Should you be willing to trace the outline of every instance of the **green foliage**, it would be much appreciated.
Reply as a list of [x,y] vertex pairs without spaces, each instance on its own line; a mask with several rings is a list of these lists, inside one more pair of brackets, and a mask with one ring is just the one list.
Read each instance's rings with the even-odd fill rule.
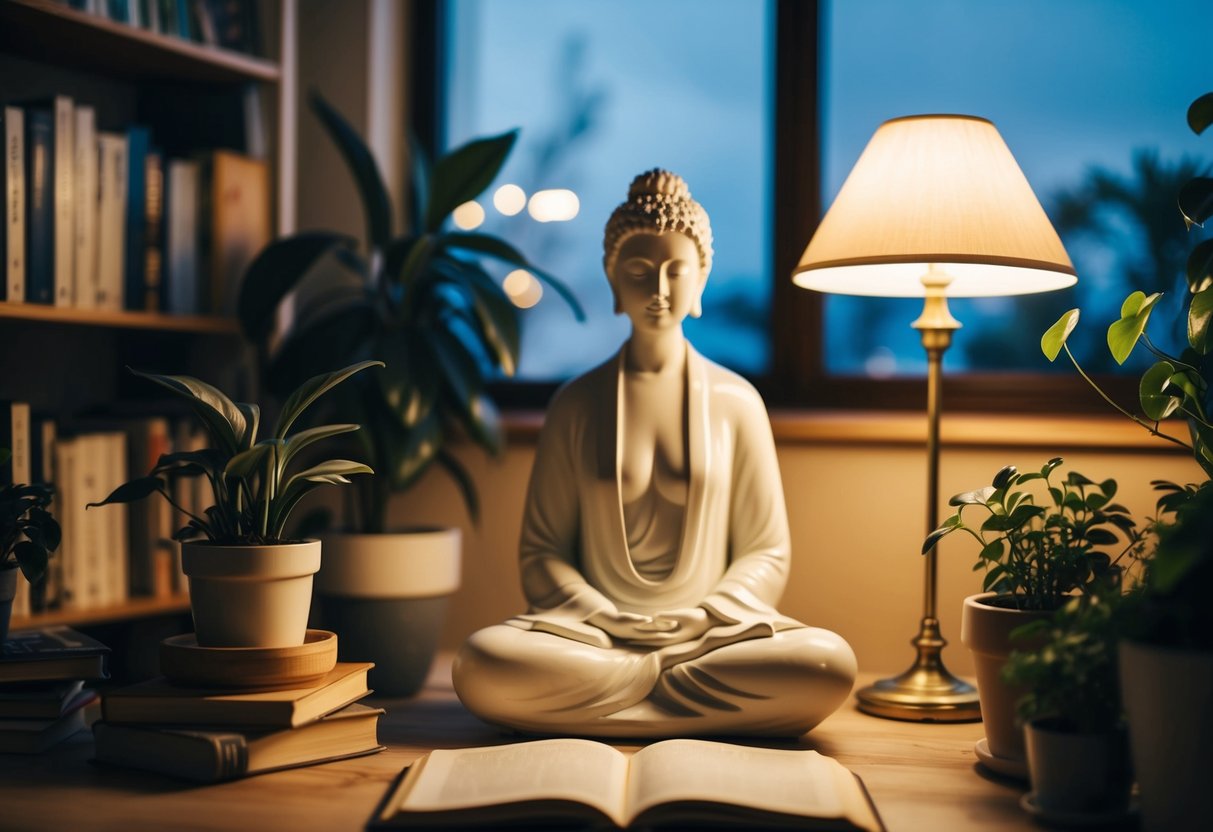
[[[15,561],[30,584],[40,580],[46,569],[50,552],[58,547],[61,537],[60,526],[48,510],[53,498],[53,486],[41,483],[25,484],[12,483],[0,486],[0,568],[7,568]],[[11,456],[9,449],[0,448],[0,465]]]
[[1147,560],[1141,592],[1134,596],[1132,606],[1124,617],[1128,633],[1136,638],[1167,646],[1189,649],[1213,650],[1213,605],[1209,601],[1209,590],[1213,585],[1213,483],[1206,482],[1198,486],[1179,486],[1169,483],[1154,483],[1164,493],[1159,502],[1160,510],[1173,512],[1173,517],[1157,524],[1158,543],[1153,556]]
[[1016,629],[1012,634],[1013,640],[1041,639],[1041,645],[1035,650],[1014,650],[1001,672],[1005,682],[1026,688],[1026,692],[1016,704],[1020,718],[1025,721],[1042,717],[1057,717],[1073,730],[1083,733],[1098,733],[1116,729],[1123,717],[1118,674],[1117,645],[1121,617],[1117,608],[1123,602],[1117,592],[1072,598],[1049,619],[1036,621]]
[[[349,484],[349,475],[374,473],[366,464],[342,459],[324,461],[299,470],[294,463],[301,451],[324,439],[359,430],[358,424],[325,425],[291,433],[291,428],[303,413],[323,395],[365,368],[385,366],[382,361],[362,361],[334,372],[323,373],[307,380],[289,395],[270,437],[257,441],[261,412],[256,404],[236,403],[211,385],[188,376],[163,376],[131,370],[134,374],[153,382],[185,399],[211,439],[211,448],[162,455],[150,473],[119,486],[104,500],[88,507],[137,501],[158,493],[191,519],[173,537],[178,540],[206,539],[219,544],[268,544],[284,542],[285,525],[291,512],[303,496],[323,484]],[[175,476],[207,476],[216,502],[200,516],[192,514],[173,501],[167,478]]]
[[[366,250],[344,235],[325,231],[303,232],[272,243],[252,263],[242,283],[238,310],[244,333],[267,354],[266,382],[276,395],[305,378],[340,364],[378,355],[387,362],[385,371],[354,386],[335,402],[337,411],[365,428],[359,435],[364,458],[380,475],[359,481],[358,516],[349,518],[350,525],[364,532],[385,531],[387,497],[414,484],[435,462],[453,475],[475,520],[478,504],[470,476],[443,447],[452,432],[462,431],[488,452],[497,453],[502,446],[502,428],[487,386],[497,372],[512,376],[518,366],[520,343],[519,311],[480,263],[482,256],[527,270],[560,294],[579,320],[585,318],[580,306],[562,282],[535,267],[509,243],[482,233],[444,231],[448,216],[461,204],[477,197],[496,177],[514,146],[518,131],[472,141],[439,159],[431,171],[419,152],[414,153],[412,226],[394,238],[390,200],[372,154],[345,118],[315,94],[310,103],[347,164],[362,199],[367,223]],[[294,326],[270,355],[270,340],[276,312],[285,295],[301,288]]]
[[[1013,465],[1001,469],[987,488],[955,495],[949,502],[958,510],[926,538],[922,550],[925,555],[943,538],[960,530],[975,538],[980,548],[974,571],[985,569],[983,590],[998,593],[1006,605],[1021,609],[1057,609],[1071,591],[1089,592],[1118,585],[1123,569],[1122,561],[1140,551],[1144,533],[1138,530],[1126,507],[1113,501],[1118,484],[1112,479],[1097,483],[1074,471],[1055,485],[1051,477],[1064,460],[1054,457],[1037,472],[1019,473]],[[967,522],[966,511],[981,511],[977,522]],[[1036,492],[1022,487],[1034,483]]]
[[[1065,343],[1078,321],[1078,309],[1068,311],[1042,336],[1041,349],[1051,362],[1064,350],[1080,374],[1113,407],[1155,435],[1189,450],[1208,477],[1213,478],[1213,432],[1211,384],[1213,380],[1213,345],[1208,332],[1213,313],[1213,240],[1204,240],[1193,249],[1186,263],[1189,302],[1186,315],[1187,347],[1180,356],[1172,356],[1156,347],[1145,330],[1161,293],[1134,292],[1123,302],[1120,318],[1108,327],[1107,340],[1110,353],[1122,365],[1139,342],[1159,359],[1141,378],[1139,396],[1142,415],[1134,414],[1112,400],[1080,366]],[[1192,175],[1177,195],[1179,209],[1188,229],[1202,225],[1213,213],[1213,178]],[[1197,99],[1189,108],[1188,124],[1199,135],[1213,119],[1213,93]],[[1160,420],[1178,414],[1187,421],[1190,442],[1159,431]]]

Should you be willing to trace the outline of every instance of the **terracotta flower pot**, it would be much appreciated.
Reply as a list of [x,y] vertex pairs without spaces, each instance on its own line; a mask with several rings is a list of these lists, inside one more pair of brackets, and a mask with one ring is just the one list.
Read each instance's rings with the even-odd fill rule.
[[321,565],[321,541],[313,540],[300,543],[253,546],[228,546],[194,542],[182,544],[182,567],[189,580],[191,605],[198,644],[205,647],[285,647],[302,645],[305,639],[312,592],[313,575]]
[[459,529],[447,528],[383,534],[338,534],[324,536],[324,564],[316,578],[316,624],[339,634],[339,657],[344,661],[370,661],[376,664],[370,675],[370,685],[381,695],[409,696],[421,688],[429,671],[444,621],[448,598],[460,584],[461,538]]
[[1052,611],[1019,610],[991,605],[989,601],[997,596],[993,592],[966,597],[964,601],[960,636],[962,643],[973,652],[982,718],[986,734],[986,751],[978,744],[978,754],[983,763],[1000,773],[1023,778],[1027,776],[1026,756],[1022,730],[1016,720],[1016,703],[1023,694],[1022,687],[1009,685],[1001,680],[1001,672],[1010,653],[1015,649],[1025,649],[1031,646],[1028,642],[1012,642],[1010,635],[1017,628],[1033,621],[1051,617]]
[[1134,768],[1139,785],[1142,826],[1148,832],[1179,832],[1213,829],[1213,766],[1209,752],[1213,746],[1213,651],[1182,650],[1123,640],[1119,646],[1119,664],[1123,699],[1128,719]]

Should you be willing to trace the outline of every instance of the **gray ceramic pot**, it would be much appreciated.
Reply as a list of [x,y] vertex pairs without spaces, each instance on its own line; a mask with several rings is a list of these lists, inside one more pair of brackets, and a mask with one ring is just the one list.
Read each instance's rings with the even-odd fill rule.
[[336,534],[323,537],[324,559],[316,578],[316,593],[313,625],[337,632],[339,660],[375,662],[368,681],[378,695],[399,697],[413,695],[423,686],[441,635],[448,598],[459,587],[461,542],[459,529],[428,529],[411,532],[369,535]]

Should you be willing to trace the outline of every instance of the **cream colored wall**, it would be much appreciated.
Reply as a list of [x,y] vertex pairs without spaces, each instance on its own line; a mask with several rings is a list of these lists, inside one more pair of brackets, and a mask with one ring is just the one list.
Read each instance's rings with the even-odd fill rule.
[[[794,557],[791,579],[780,609],[798,619],[839,632],[853,645],[862,669],[892,674],[908,667],[914,655],[908,641],[916,634],[922,611],[923,561],[919,553],[925,522],[925,452],[919,446],[841,445],[790,443],[780,443],[779,457],[790,518]],[[392,511],[396,522],[443,522],[462,526],[466,537],[463,585],[452,601],[442,643],[451,648],[477,628],[500,621],[525,607],[518,584],[516,549],[526,485],[533,456],[533,443],[516,441],[500,460],[488,460],[466,448],[459,451],[478,484],[483,505],[480,528],[470,528],[456,488],[442,472],[432,472],[418,488],[396,498]],[[1118,498],[1140,517],[1154,506],[1149,481],[1160,478],[1189,482],[1200,474],[1189,458],[1168,453],[1075,451],[996,446],[944,450],[940,485],[944,496],[987,484],[995,471],[1007,463],[1029,470],[1061,452],[1068,465],[1095,479],[1116,478],[1121,486]],[[980,590],[980,575],[971,571],[977,553],[961,539],[945,540],[940,556],[939,613],[945,637],[952,643],[943,654],[950,669],[959,674],[972,674],[972,664],[959,641],[959,613],[963,597]]]

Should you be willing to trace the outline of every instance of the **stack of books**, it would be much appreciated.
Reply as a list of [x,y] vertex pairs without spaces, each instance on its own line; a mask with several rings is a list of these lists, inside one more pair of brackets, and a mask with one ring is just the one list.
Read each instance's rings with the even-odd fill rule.
[[94,691],[84,688],[85,680],[107,678],[108,648],[95,640],[65,626],[14,631],[0,646],[0,753],[39,753],[84,728],[86,707],[98,697]]
[[102,704],[102,720],[93,726],[97,761],[163,773],[198,782],[213,782],[375,753],[384,749],[377,740],[377,723],[383,711],[357,702],[370,693],[367,684],[368,663],[340,663],[319,683],[311,688],[255,692],[221,691],[176,686],[162,677],[105,693]]

